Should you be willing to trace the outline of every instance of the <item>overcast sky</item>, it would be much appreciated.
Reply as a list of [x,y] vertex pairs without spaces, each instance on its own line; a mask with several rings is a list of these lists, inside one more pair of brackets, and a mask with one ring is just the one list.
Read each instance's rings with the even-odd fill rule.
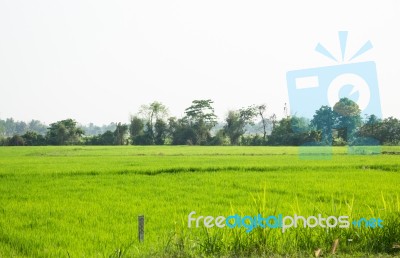
[[38,119],[47,123],[71,117],[82,123],[128,122],[130,114],[136,113],[140,105],[159,100],[169,107],[171,115],[180,116],[193,99],[213,99],[216,112],[221,120],[228,110],[265,102],[270,112],[282,117],[284,104],[288,102],[286,79],[286,72],[291,70],[333,65],[337,63],[313,51],[319,41],[337,57],[341,56],[337,31],[348,30],[348,53],[354,52],[370,39],[374,48],[352,62],[376,61],[383,115],[400,117],[399,99],[400,53],[400,1],[347,1],[215,1],[120,1],[48,0],[38,1],[0,0],[0,118],[12,117],[18,120]]

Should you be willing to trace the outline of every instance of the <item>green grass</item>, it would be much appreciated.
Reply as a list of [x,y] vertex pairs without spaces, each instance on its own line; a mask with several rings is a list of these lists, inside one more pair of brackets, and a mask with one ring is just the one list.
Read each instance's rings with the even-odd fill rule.
[[[334,155],[329,160],[304,160],[299,158],[297,147],[199,147],[179,146],[147,147],[128,146],[116,147],[72,147],[0,147],[0,257],[80,257],[203,256],[311,256],[315,248],[322,248],[326,256],[334,239],[340,238],[339,253],[343,255],[359,255],[394,254],[393,244],[400,243],[400,164],[399,147],[384,147],[383,151],[392,155],[346,155],[347,148],[333,148]],[[299,214],[305,216],[321,214],[326,215],[348,215],[354,218],[365,217],[382,217],[385,221],[383,229],[340,229],[324,230],[320,228],[310,229],[290,229],[283,234],[277,229],[255,230],[249,234],[242,229],[196,228],[188,229],[187,216],[192,211],[196,211],[197,215],[226,216],[236,213],[243,215]],[[146,222],[145,241],[140,244],[137,239],[137,217],[144,213]]]

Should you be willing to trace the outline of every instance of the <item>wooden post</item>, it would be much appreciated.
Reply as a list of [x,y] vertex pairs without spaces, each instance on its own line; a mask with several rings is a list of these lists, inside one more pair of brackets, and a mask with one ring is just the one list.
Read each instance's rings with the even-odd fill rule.
[[138,218],[138,236],[139,242],[143,242],[144,240],[144,215],[139,215]]
[[337,240],[334,240],[332,245],[331,254],[335,254],[337,250],[339,243],[339,239],[335,239]]

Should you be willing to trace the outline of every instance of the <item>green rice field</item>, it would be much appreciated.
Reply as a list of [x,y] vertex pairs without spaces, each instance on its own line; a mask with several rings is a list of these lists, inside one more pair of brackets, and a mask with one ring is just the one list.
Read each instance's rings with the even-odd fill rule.
[[[339,245],[335,255],[365,257],[400,255],[400,147],[382,147],[382,155],[347,155],[347,147],[334,147],[332,156],[317,156],[325,150],[308,147],[315,156],[305,159],[300,156],[297,147],[260,147],[140,146],[79,146],[47,147],[0,147],[0,257],[281,257],[313,257],[316,250],[320,248],[324,257],[330,256],[332,242],[339,238]],[[314,228],[290,228],[284,233],[278,228],[256,228],[247,234],[246,228],[188,227],[188,214],[193,211],[197,212],[195,216],[266,215],[341,216],[345,215],[352,219],[365,218],[382,218],[384,227]],[[145,234],[143,243],[138,241],[138,215],[145,215]]]

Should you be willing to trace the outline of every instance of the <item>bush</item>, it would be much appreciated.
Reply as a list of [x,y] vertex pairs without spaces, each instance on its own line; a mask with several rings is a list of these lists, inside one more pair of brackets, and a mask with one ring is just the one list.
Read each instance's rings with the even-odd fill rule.
[[333,140],[333,146],[346,146],[347,144],[347,143],[343,138],[339,137],[334,137]]
[[24,140],[21,136],[17,135],[15,135],[8,140],[8,145],[11,146],[23,146],[25,145],[25,141]]

